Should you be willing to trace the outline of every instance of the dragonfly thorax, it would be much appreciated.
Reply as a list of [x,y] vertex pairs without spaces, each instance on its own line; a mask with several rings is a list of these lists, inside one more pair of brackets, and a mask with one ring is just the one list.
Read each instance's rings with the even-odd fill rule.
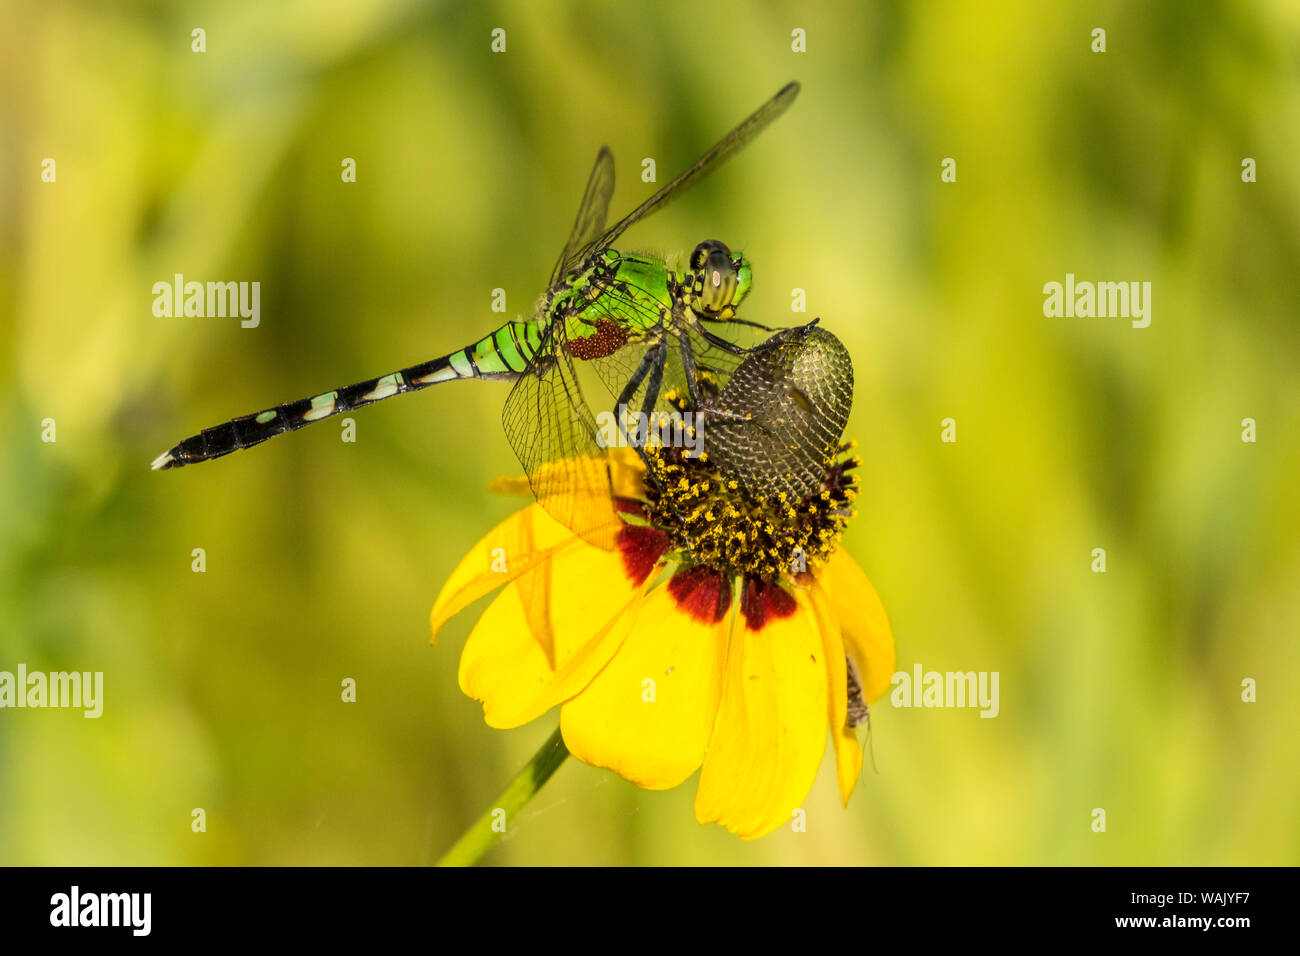
[[587,360],[606,357],[630,342],[639,341],[663,324],[672,312],[674,301],[671,285],[675,285],[672,274],[662,260],[652,256],[605,251],[591,259],[580,269],[565,276],[560,288],[552,293],[547,309],[548,320],[563,323],[568,352],[577,358]]
[[731,319],[752,285],[750,262],[717,240],[700,242],[680,273],[670,268],[664,260],[654,256],[606,249],[586,260],[579,268],[569,271],[544,299],[545,321],[562,323],[567,351],[576,358],[588,361],[607,357],[627,345],[656,335],[679,309],[684,308],[705,319]]

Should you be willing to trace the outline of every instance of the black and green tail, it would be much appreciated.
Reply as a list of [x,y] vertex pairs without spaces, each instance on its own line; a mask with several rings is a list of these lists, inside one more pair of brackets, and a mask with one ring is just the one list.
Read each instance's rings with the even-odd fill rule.
[[169,469],[212,459],[249,447],[311,423],[400,394],[457,379],[492,379],[513,380],[527,367],[539,350],[542,339],[536,321],[516,321],[507,323],[478,342],[450,354],[390,374],[230,420],[185,439],[153,461],[152,469]]

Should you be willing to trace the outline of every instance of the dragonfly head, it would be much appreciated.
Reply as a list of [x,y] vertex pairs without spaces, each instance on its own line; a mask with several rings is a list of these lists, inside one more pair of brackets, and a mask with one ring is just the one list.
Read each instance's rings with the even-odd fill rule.
[[750,262],[742,255],[734,254],[720,241],[708,240],[697,245],[690,258],[692,306],[708,318],[730,318],[749,290],[752,280]]

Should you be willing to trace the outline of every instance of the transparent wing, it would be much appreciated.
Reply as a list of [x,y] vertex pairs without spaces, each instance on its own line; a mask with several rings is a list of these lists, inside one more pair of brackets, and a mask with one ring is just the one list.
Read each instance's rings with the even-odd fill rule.
[[584,250],[591,246],[604,228],[609,204],[613,195],[615,176],[612,154],[608,147],[602,146],[595,161],[567,243],[554,268],[548,286],[553,286],[565,272],[580,259]]
[[[711,397],[715,397],[744,356],[708,340],[698,325],[659,306],[648,294],[636,295],[615,282],[602,283],[595,279],[598,291],[583,313],[591,322],[605,319],[628,332],[628,340],[608,356],[574,362],[579,373],[594,372],[604,387],[586,391],[596,411],[615,411],[620,398],[632,412],[646,411],[645,392],[657,382],[661,387],[650,407],[666,413],[679,407],[669,395],[674,389],[678,395],[691,395],[691,381],[712,387]],[[776,331],[748,321],[722,320],[713,323],[724,340],[740,347],[755,338],[753,328],[769,334]],[[648,354],[663,342],[664,347],[659,365],[661,371],[656,377],[646,365]],[[696,390],[702,399],[709,397]],[[697,374],[687,374],[692,367]]]
[[829,331],[809,325],[781,331],[748,355],[730,376],[718,399],[717,407],[744,419],[708,421],[704,444],[710,458],[725,473],[735,477],[748,494],[761,499],[782,491],[796,499],[818,491],[846,426],[853,398],[853,370],[850,356],[841,342]]
[[595,546],[611,551],[621,522],[613,506],[607,452],[598,444],[595,421],[585,401],[559,331],[559,323],[551,323],[536,358],[516,382],[505,402],[502,419],[507,438],[521,463],[536,498],[553,517]]
[[745,146],[761,131],[787,110],[801,89],[796,81],[785,86],[771,99],[725,136],[689,168],[666,185],[593,242],[590,248],[603,248],[613,244],[616,239],[633,224],[660,208],[697,181],[707,175],[731,156]]
[[[616,400],[623,398],[628,409],[634,413],[646,411],[647,391],[656,383],[659,387],[651,407],[655,412],[670,413],[680,409],[680,399],[692,397],[691,378],[696,384],[695,392],[706,405],[715,401],[744,356],[729,352],[707,341],[692,327],[667,321],[663,326],[640,341],[629,343],[611,355],[588,362],[605,387],[598,402],[593,395],[593,404],[601,410],[615,411]],[[653,368],[645,365],[655,361],[654,350],[663,342],[661,369],[656,378]]]

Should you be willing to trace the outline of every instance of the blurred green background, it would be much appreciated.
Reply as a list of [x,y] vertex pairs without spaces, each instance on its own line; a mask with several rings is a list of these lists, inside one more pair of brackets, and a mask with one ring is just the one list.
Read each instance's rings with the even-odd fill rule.
[[[791,289],[850,347],[858,378],[851,434],[863,443],[863,496],[846,544],[876,583],[897,632],[900,669],[999,671],[1002,712],[873,708],[874,758],[848,810],[839,809],[830,755],[807,803],[809,829],[748,843],[693,821],[694,782],[656,794],[570,760],[488,863],[1278,864],[1299,862],[1300,393],[1296,377],[1300,291],[1300,7],[1291,2],[655,4],[332,2],[6,2],[0,53],[0,669],[105,671],[105,713],[97,722],[72,711],[0,710],[0,862],[27,864],[429,863],[481,812],[554,726],[555,714],[514,732],[491,731],[455,682],[468,613],[428,648],[427,613],[442,581],[475,539],[518,505],[485,489],[518,468],[498,424],[506,386],[465,382],[359,412],[356,444],[342,444],[336,420],[203,467],[151,474],[153,456],[205,425],[445,353],[496,326],[490,290],[505,288],[510,315],[529,310],[560,251],[596,148],[608,142],[618,162],[617,214],[648,195],[639,160],[655,156],[661,184],[790,78],[805,84],[792,110],[730,165],[625,238],[625,247],[683,251],[712,236],[744,249],[756,263],[749,317],[792,325]],[[261,327],[243,330],[236,319],[155,318],[151,285],[178,272],[191,279],[261,281]],[[1153,282],[1153,323],[1043,317],[1043,284],[1078,278]],[[342,678],[357,679],[358,703],[340,703]],[[1107,548],[1108,573],[1090,572],[1094,547]],[[340,182],[342,158],[357,159],[358,182]],[[942,158],[957,159],[957,183],[940,182]],[[1092,28],[1107,29],[1107,53],[1090,51]],[[40,181],[42,158],[57,159],[57,183]],[[193,807],[206,808],[207,833],[190,832]],[[1240,441],[1244,417],[1257,419],[1258,443]],[[1258,161],[1258,183],[1240,181],[1245,156]],[[507,30],[507,53],[489,51],[494,27]],[[190,572],[194,547],[207,549],[207,573]],[[1245,677],[1258,680],[1258,703],[1240,701]],[[192,28],[206,29],[207,53],[191,53]],[[957,443],[939,442],[945,417],[957,420]],[[1092,808],[1107,810],[1107,833],[1091,832]],[[57,443],[40,442],[44,418],[57,421]],[[806,30],[807,53],[791,52],[792,29]]]

